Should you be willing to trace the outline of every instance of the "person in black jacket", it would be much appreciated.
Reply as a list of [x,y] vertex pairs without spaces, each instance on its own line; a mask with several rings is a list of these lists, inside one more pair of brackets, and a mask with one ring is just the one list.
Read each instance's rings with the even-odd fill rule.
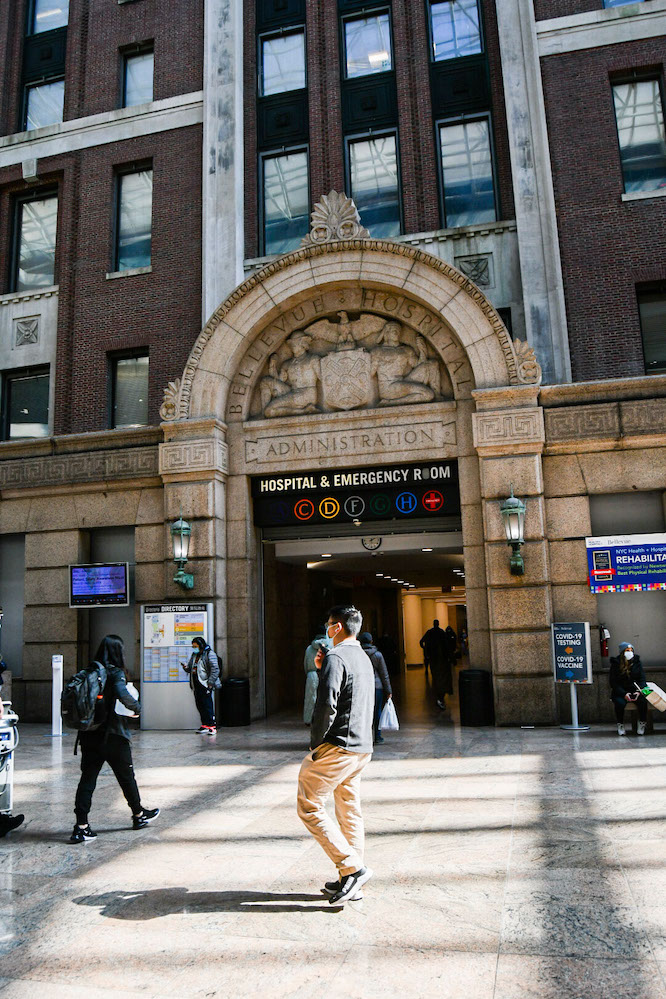
[[103,695],[106,709],[106,721],[96,729],[78,734],[81,751],[81,778],[76,792],[75,807],[76,822],[70,839],[71,843],[84,843],[97,838],[89,824],[88,817],[98,776],[105,761],[110,765],[132,812],[132,827],[136,830],[144,828],[159,815],[159,808],[147,809],[142,806],[134,772],[131,750],[131,738],[125,717],[115,712],[117,699],[138,718],[140,711],[139,702],[128,692],[122,640],[118,635],[107,635],[100,644],[95,660],[106,668],[107,677]]
[[[4,837],[10,832],[19,827],[24,822],[24,814],[15,815],[4,813],[0,815],[0,838]],[[2,673],[7,668],[5,663],[0,655],[0,691],[3,685],[3,678]],[[0,695],[0,718],[4,717],[4,709],[1,692]]]
[[636,702],[638,713],[637,735],[641,736],[645,734],[647,716],[648,702],[644,696],[636,690],[636,684],[642,688],[646,686],[645,674],[639,657],[630,643],[622,642],[619,646],[619,655],[610,659],[610,675],[611,699],[614,705],[617,724],[618,735],[625,736],[624,713],[627,702]]
[[189,674],[189,683],[194,695],[195,701],[201,720],[201,725],[197,733],[212,735],[216,734],[216,724],[214,704],[214,691],[221,687],[220,674],[220,664],[216,654],[200,635],[192,640],[192,647],[193,651],[187,664],[181,663],[182,668]]
[[392,689],[386,663],[382,654],[373,643],[373,636],[367,632],[362,632],[359,637],[360,644],[373,665],[375,690],[375,705],[373,722],[374,742],[380,744],[384,742],[379,725],[379,721],[385,700],[392,699]]

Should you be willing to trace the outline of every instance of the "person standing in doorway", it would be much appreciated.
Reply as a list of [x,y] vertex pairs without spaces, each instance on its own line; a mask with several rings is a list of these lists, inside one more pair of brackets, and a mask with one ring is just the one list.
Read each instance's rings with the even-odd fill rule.
[[[24,814],[13,815],[8,813],[4,813],[0,815],[0,838],[4,837],[10,832],[18,828],[24,822]],[[2,673],[7,668],[4,661],[0,656],[0,719],[4,718],[4,707],[2,699],[1,690],[3,683],[3,678]]]
[[214,691],[221,687],[219,659],[216,654],[206,642],[203,637],[198,636],[192,640],[192,654],[187,664],[181,663],[182,668],[189,674],[189,683],[194,695],[196,705],[202,722],[197,734],[216,735],[216,724],[214,704]]
[[93,731],[80,732],[78,739],[81,750],[81,776],[75,799],[76,822],[69,842],[80,844],[94,840],[97,834],[91,828],[88,819],[97,779],[105,762],[110,765],[132,812],[132,826],[135,831],[145,827],[160,814],[160,808],[147,809],[142,806],[134,772],[131,749],[131,736],[124,716],[117,714],[115,709],[117,699],[134,714],[130,717],[139,718],[140,704],[128,691],[122,639],[116,635],[108,635],[101,642],[94,661],[103,665],[106,670],[106,681],[103,694],[105,705],[105,721]]
[[[372,730],[375,696],[373,666],[357,639],[362,621],[361,613],[353,606],[335,606],[329,611],[326,627],[333,646],[324,657],[323,649],[317,653],[320,669],[318,690],[311,728],[311,752],[305,757],[299,773],[297,807],[299,817],[336,866],[338,880],[325,883],[324,891],[333,905],[361,897],[360,889],[374,874],[363,862],[364,830],[360,794],[361,775],[372,754]],[[333,793],[337,823],[326,812],[326,801]]]
[[330,643],[323,632],[317,634],[306,650],[304,655],[305,685],[303,717],[304,723],[310,726],[315,705],[319,680],[319,672],[315,661],[315,657],[320,648],[329,649]]
[[446,709],[445,695],[453,693],[451,663],[449,658],[447,637],[444,631],[439,627],[439,619],[434,619],[433,627],[426,632],[419,642],[429,661],[432,674],[437,706],[442,710]]
[[623,642],[619,644],[619,653],[617,657],[612,657],[610,661],[610,672],[609,676],[611,691],[611,699],[614,705],[618,735],[625,736],[624,714],[627,703],[636,702],[638,714],[637,735],[644,736],[646,727],[648,706],[648,700],[636,688],[636,684],[643,689],[646,685],[646,677],[639,657],[630,643]]
[[367,632],[362,632],[359,637],[360,645],[372,663],[375,681],[375,705],[373,721],[374,742],[380,744],[384,742],[379,724],[382,711],[385,701],[392,698],[392,689],[386,663],[382,654],[373,643],[373,636]]

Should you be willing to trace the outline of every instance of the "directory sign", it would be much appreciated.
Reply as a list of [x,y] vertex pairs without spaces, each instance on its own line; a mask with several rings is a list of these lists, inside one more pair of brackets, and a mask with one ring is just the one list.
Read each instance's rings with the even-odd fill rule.
[[70,597],[69,607],[89,608],[104,606],[127,606],[129,602],[129,581],[128,562],[93,564],[69,565]]
[[577,622],[575,623],[555,623],[551,624],[554,677],[556,683],[570,683],[589,684],[593,683],[590,632],[589,622]]
[[252,492],[254,508],[254,521],[257,526],[272,527],[287,525],[351,523],[356,520],[368,521],[403,520],[437,516],[442,517],[459,515],[460,509],[457,461],[429,462],[431,463],[327,470],[313,470],[281,475],[258,476],[252,479]]
[[593,594],[666,590],[666,534],[647,534],[586,538],[590,587]]

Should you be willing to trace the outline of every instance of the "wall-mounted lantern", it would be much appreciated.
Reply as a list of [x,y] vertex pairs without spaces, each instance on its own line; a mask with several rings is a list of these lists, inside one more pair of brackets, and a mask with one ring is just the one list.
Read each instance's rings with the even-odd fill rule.
[[174,577],[174,582],[186,590],[193,590],[194,582],[193,574],[184,572],[184,567],[188,560],[191,531],[191,527],[188,522],[184,521],[182,515],[171,526],[170,531],[172,539],[173,553],[173,560],[179,566],[178,571]]
[[511,486],[511,496],[500,503],[500,512],[503,518],[507,542],[512,549],[510,561],[510,571],[512,575],[524,575],[524,562],[521,553],[521,547],[524,543],[524,519],[527,505],[513,495],[513,486]]

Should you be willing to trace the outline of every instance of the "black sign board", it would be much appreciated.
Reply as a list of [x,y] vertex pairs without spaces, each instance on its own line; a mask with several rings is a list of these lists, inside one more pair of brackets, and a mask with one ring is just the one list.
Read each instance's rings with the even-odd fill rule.
[[592,683],[592,669],[590,635],[590,627],[588,622],[578,622],[574,623],[555,623],[551,624],[554,673],[555,682],[568,682],[588,684]]
[[408,519],[454,516],[460,513],[457,461],[417,464],[295,472],[277,476],[260,476],[252,479],[255,524],[262,527],[307,524],[330,524]]

